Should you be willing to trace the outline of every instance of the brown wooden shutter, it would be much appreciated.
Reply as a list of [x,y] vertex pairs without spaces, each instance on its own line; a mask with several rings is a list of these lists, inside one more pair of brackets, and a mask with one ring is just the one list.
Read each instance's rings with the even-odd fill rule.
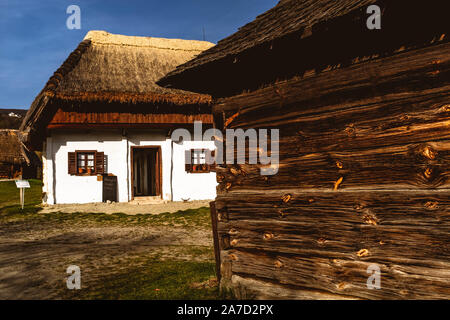
[[77,174],[76,161],[76,153],[74,152],[69,152],[68,155],[68,174],[71,175],[75,175]]
[[95,157],[95,173],[98,174],[104,174],[105,172],[105,161],[104,152],[96,152]]
[[192,150],[185,150],[185,171],[187,172],[191,172],[192,168],[192,164],[191,162],[192,156],[191,154]]
[[206,162],[208,164],[213,164],[214,162],[214,151],[212,150],[206,150],[202,151],[205,152]]
[[206,150],[206,162],[208,165],[208,171],[215,171],[215,150]]

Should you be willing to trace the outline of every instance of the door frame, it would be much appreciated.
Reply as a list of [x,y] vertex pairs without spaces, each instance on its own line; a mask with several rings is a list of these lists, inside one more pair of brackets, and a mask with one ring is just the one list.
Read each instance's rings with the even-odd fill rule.
[[[162,153],[161,146],[159,145],[150,145],[148,146],[131,146],[131,155],[130,159],[131,163],[130,162],[131,170],[131,200],[135,200],[134,191],[134,150],[137,149],[155,149],[157,152],[157,162],[159,162],[155,165],[160,168],[155,168],[155,172],[157,173],[156,180],[156,189],[160,191],[158,196],[158,194],[157,193],[156,197],[160,196],[162,200],[163,196],[162,187]],[[159,174],[158,176],[158,172],[159,170]]]

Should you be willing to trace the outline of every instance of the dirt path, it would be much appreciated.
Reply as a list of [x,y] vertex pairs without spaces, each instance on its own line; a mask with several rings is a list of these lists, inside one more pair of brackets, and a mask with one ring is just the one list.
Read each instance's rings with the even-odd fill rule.
[[143,214],[156,214],[166,212],[175,212],[181,210],[194,209],[202,207],[209,207],[209,201],[191,201],[189,202],[172,202],[157,204],[146,204],[118,203],[98,203],[80,204],[72,205],[74,204],[65,205],[61,204],[59,205],[47,206],[43,208],[42,213],[59,212],[71,213],[76,212],[91,213],[105,213],[109,214],[118,213],[124,213],[128,215]]
[[[83,286],[98,283],[103,277],[127,271],[131,264],[135,266],[142,257],[149,258],[207,261],[211,260],[210,249],[212,245],[211,232],[206,228],[195,228],[184,226],[139,225],[105,224],[68,222],[58,223],[54,221],[35,223],[28,220],[7,223],[0,225],[0,299],[58,299],[62,291],[66,289],[66,268],[70,265],[78,265],[81,269]],[[180,210],[178,206],[174,206],[173,210]],[[164,212],[170,211],[165,207]]]

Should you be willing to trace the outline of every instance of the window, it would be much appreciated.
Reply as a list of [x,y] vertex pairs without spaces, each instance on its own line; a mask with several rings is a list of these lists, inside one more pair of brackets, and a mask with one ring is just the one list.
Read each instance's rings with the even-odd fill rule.
[[79,174],[92,173],[95,171],[95,167],[94,163],[95,159],[95,152],[77,152],[77,170]]
[[206,164],[206,154],[205,150],[199,149],[193,149],[195,150],[191,150],[191,164],[197,165]]
[[77,151],[73,152],[68,152],[68,171],[70,175],[95,175],[102,174],[106,172],[106,158],[103,152],[91,151]]
[[186,172],[193,173],[208,173],[215,170],[215,164],[213,159],[216,152],[205,149],[192,149],[190,150],[186,150],[185,161],[185,168]]

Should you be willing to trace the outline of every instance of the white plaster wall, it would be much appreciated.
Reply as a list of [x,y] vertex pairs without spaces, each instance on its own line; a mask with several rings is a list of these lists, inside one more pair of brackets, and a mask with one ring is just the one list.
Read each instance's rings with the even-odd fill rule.
[[49,176],[51,180],[53,176],[53,175],[49,173],[49,167],[52,163],[52,159],[47,157],[47,153],[51,158],[51,150],[48,150],[48,145],[51,145],[51,138],[47,138],[43,145],[42,160],[42,171],[43,169],[42,178],[43,182],[42,191],[45,195],[45,196],[43,200],[44,203],[53,203],[53,193],[51,189],[50,190]]
[[197,174],[189,174],[185,172],[184,158],[186,149],[195,148],[214,148],[214,142],[185,142],[181,144],[174,143],[173,161],[174,165],[171,178],[171,140],[163,133],[148,132],[136,133],[131,133],[125,138],[120,133],[104,132],[99,131],[88,134],[76,133],[53,133],[46,141],[44,172],[44,185],[43,190],[47,195],[47,204],[89,203],[102,201],[102,182],[97,180],[97,176],[74,176],[68,174],[68,153],[78,150],[95,150],[99,152],[104,152],[107,157],[107,171],[117,176],[118,184],[118,202],[126,202],[131,200],[131,146],[161,146],[162,158],[162,195],[164,200],[172,200],[171,181],[172,179],[173,201],[179,201],[186,199],[197,200],[214,199],[216,195],[216,178],[215,173]]
[[126,146],[120,134],[100,132],[96,133],[85,134],[73,133],[53,133],[52,138],[54,166],[54,197],[55,203],[61,204],[72,203],[89,203],[102,201],[102,182],[97,180],[97,176],[77,176],[68,174],[68,153],[78,150],[95,150],[99,152],[104,152],[107,157],[107,171],[117,176],[118,182],[118,201],[123,202],[128,201],[127,187]]
[[215,199],[216,195],[216,187],[217,185],[215,172],[207,173],[187,173],[185,170],[185,150],[194,149],[207,149],[214,150],[215,146],[213,141],[208,142],[196,141],[186,141],[181,144],[173,143],[174,149],[174,162],[173,179],[174,183],[173,185],[174,201],[181,201],[182,199],[201,200]]

